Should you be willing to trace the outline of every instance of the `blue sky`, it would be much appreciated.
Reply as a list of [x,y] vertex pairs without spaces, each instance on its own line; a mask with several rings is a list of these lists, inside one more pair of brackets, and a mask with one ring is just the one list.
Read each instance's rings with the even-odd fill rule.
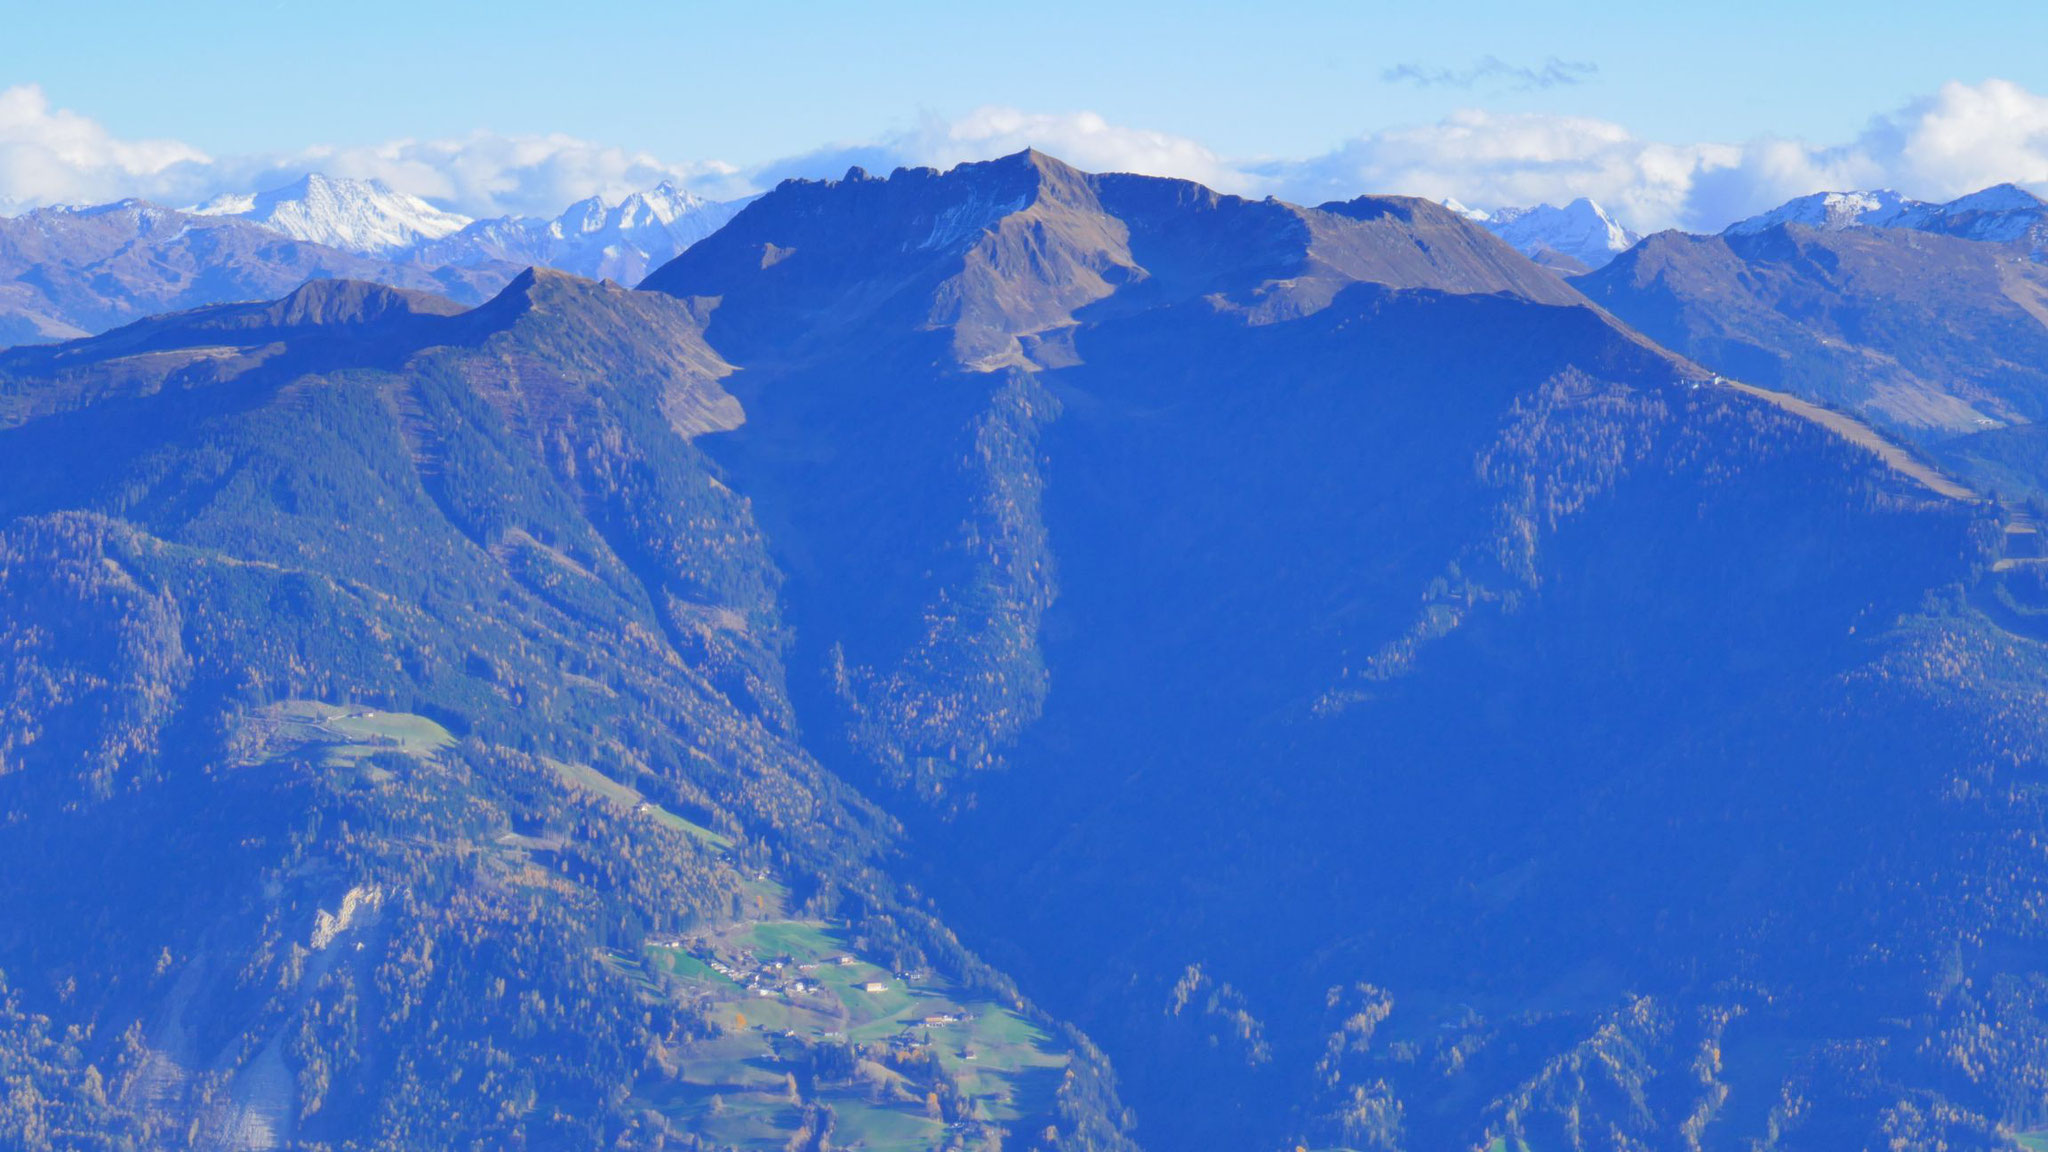
[[[748,172],[787,169],[789,159],[841,144],[878,144],[919,159],[909,141],[993,107],[1051,119],[1092,113],[1110,126],[1187,142],[1271,184],[1242,191],[1297,191],[1273,166],[1327,157],[1359,139],[1441,124],[1462,114],[1609,124],[1646,146],[1746,145],[1778,137],[1803,142],[1816,152],[1853,145],[1873,123],[1957,84],[1972,88],[1998,78],[2029,94],[2048,91],[2048,5],[1981,3],[1940,10],[1882,2],[1633,4],[1600,11],[1520,3],[1039,3],[1027,6],[915,2],[698,4],[613,0],[603,5],[359,0],[355,3],[87,0],[67,4],[9,1],[0,48],[0,89],[33,84],[47,108],[88,118],[113,141],[176,141],[209,158],[293,157],[310,149],[374,149],[396,140],[559,137],[626,151],[699,182],[711,160]],[[473,186],[421,178],[420,193],[467,209],[483,207]],[[1458,172],[1416,176],[1366,164],[1359,176],[1419,180],[1435,192]],[[1669,192],[1629,199],[1637,215],[1710,210],[1671,206]],[[1480,182],[1467,198],[1477,202],[1550,185]],[[10,199],[17,204],[51,198],[17,176]],[[512,196],[566,195],[568,177]],[[2039,181],[2023,164],[2006,178]]]

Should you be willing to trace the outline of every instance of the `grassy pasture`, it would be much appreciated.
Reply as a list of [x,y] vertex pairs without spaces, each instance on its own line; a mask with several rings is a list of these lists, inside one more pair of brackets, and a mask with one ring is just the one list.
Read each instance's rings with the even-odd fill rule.
[[423,716],[307,700],[293,700],[276,704],[257,712],[254,722],[267,729],[267,735],[274,741],[291,744],[321,746],[324,750],[320,763],[329,767],[348,767],[387,752],[427,759],[456,740],[445,727]]
[[843,947],[825,924],[813,921],[768,921],[749,925],[734,940],[763,956],[789,955],[800,963],[815,963],[844,953]]

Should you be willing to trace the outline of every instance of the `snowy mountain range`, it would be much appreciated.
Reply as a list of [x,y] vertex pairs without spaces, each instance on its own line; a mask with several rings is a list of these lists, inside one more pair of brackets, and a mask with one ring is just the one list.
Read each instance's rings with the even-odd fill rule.
[[433,267],[475,267],[498,262],[521,266],[538,265],[631,284],[722,225],[745,203],[709,201],[665,182],[613,205],[596,196],[578,202],[554,219],[520,216],[475,219],[441,209],[420,198],[391,189],[380,181],[343,179],[313,173],[283,187],[260,193],[223,196],[191,210],[198,215],[235,217],[296,239],[362,255]]
[[1754,235],[1788,223],[1835,231],[1858,227],[1908,229],[1995,243],[2026,243],[2036,258],[2048,258],[2048,201],[2010,183],[1997,185],[1945,203],[1912,200],[1890,190],[1817,193],[1797,198],[1779,207],[1728,226],[1724,235]]
[[633,194],[614,206],[595,196],[578,202],[553,220],[512,216],[474,221],[449,235],[415,244],[410,254],[414,261],[439,266],[470,266],[491,261],[552,267],[630,285],[725,224],[747,201],[713,202],[665,182],[650,190]]
[[543,266],[630,285],[723,225],[745,202],[714,203],[666,183],[613,204],[593,196],[552,219],[512,216],[477,221],[375,182],[312,175],[264,192],[219,197],[184,210],[132,199],[103,205],[47,207],[0,219],[0,346],[78,338],[156,313],[280,296],[312,278],[350,278],[443,294],[461,303],[481,303],[528,266]]
[[1615,220],[1597,202],[1581,197],[1560,208],[1546,203],[1530,207],[1507,207],[1488,212],[1468,208],[1454,200],[1445,200],[1445,206],[1478,223],[1542,265],[1565,275],[1595,270],[1635,244],[1641,237]]
[[[1862,227],[1908,229],[1985,242],[2025,244],[2035,258],[2048,261],[2048,201],[2008,182],[1946,202],[1916,201],[1889,189],[1812,193],[1728,226],[1721,234],[1731,236],[1755,235],[1789,223],[1833,232]],[[1561,208],[1546,204],[1481,211],[1447,199],[1445,206],[1482,225],[1541,265],[1570,276],[1601,268],[1642,239],[1591,199],[1579,198]]]

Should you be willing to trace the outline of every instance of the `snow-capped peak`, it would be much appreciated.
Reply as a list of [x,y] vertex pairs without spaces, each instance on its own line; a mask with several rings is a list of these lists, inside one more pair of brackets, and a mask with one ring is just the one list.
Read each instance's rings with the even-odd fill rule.
[[250,193],[227,193],[215,197],[208,201],[191,209],[195,214],[233,216],[241,217],[255,209],[256,194]]
[[1478,223],[1484,223],[1491,218],[1488,212],[1468,207],[1454,198],[1447,198],[1441,202],[1442,206],[1456,214]]
[[550,224],[549,233],[558,238],[594,234],[606,229],[611,210],[600,196],[591,196],[572,204]]
[[472,222],[470,218],[438,209],[423,199],[390,189],[381,182],[333,178],[314,173],[286,186],[261,193],[221,196],[193,210],[201,214],[239,217],[301,240],[366,254],[386,254],[453,234]]
[[1595,202],[1582,196],[1561,208],[1544,203],[1533,207],[1504,207],[1489,213],[1476,213],[1461,206],[1453,207],[1539,262],[1578,264],[1589,270],[1603,266],[1641,239],[1637,234],[1622,225]]
[[471,265],[486,261],[549,266],[584,275],[632,283],[718,229],[746,203],[710,201],[665,182],[652,189],[633,193],[614,205],[595,195],[576,202],[553,219],[511,216],[480,220],[443,239],[415,244],[408,255],[417,263]]
[[620,205],[620,225],[628,229],[659,224],[680,239],[697,239],[713,230],[732,214],[720,205],[664,181],[652,189],[628,196]]

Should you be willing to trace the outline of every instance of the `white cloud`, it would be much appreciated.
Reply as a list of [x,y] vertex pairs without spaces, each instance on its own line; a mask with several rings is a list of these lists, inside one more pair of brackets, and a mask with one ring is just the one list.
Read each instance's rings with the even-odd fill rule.
[[403,140],[362,148],[311,147],[294,153],[216,158],[180,141],[122,141],[87,116],[52,106],[34,85],[0,90],[0,210],[141,196],[169,204],[194,204],[220,192],[262,191],[310,171],[372,178],[470,215],[548,214],[593,193],[612,199],[667,179],[716,198],[743,195],[790,175],[835,176],[853,164],[883,172],[899,165],[947,166],[1036,147],[1089,170],[1181,176],[1230,192],[1316,202],[1374,192],[1449,197],[1486,208],[1593,196],[1641,231],[1673,226],[1709,230],[1809,191],[1891,186],[1911,196],[1942,200],[2006,180],[2048,191],[2048,98],[2009,82],[1991,79],[1975,85],[1956,83],[1875,118],[1854,140],[1829,146],[1771,136],[1736,142],[1665,142],[1643,139],[1619,123],[1592,118],[1461,110],[1434,123],[1377,130],[1311,158],[1243,160],[1224,156],[1190,138],[1116,124],[1093,112],[1046,113],[991,106],[951,119],[927,115],[910,128],[745,169],[713,161],[683,163],[562,135],[509,136],[488,133],[443,140]]
[[133,194],[181,164],[205,163],[207,158],[198,150],[174,141],[124,141],[115,138],[95,121],[67,110],[52,109],[39,86],[23,85],[0,90],[0,207],[16,208],[63,200],[107,200]]
[[1678,226],[1708,231],[1808,192],[1889,187],[1919,198],[1945,200],[2004,181],[2048,191],[2048,99],[2009,82],[1994,79],[1977,85],[1950,83],[1935,94],[1880,116],[1848,144],[1825,146],[1772,136],[1736,143],[1665,143],[1641,139],[1620,124],[1594,119],[1463,110],[1434,124],[1369,133],[1318,159],[1266,165],[1282,196],[1313,201],[1369,190],[1446,197],[1489,208],[1591,196],[1639,230]]
[[1883,157],[1900,182],[1912,184],[1929,196],[1950,198],[1999,182],[2048,185],[2048,99],[2007,81],[1993,80],[1974,86],[1951,82],[1935,94],[1875,123],[1859,143],[1864,151]]
[[121,141],[88,116],[51,106],[38,86],[24,85],[0,90],[0,211],[12,212],[48,204],[102,202],[134,195],[174,206],[197,204],[222,192],[258,191],[281,186],[309,172],[373,179],[475,217],[519,213],[553,214],[574,200],[597,194],[614,200],[668,179],[710,195],[739,195],[749,190],[735,166],[714,162],[668,164],[651,155],[561,135],[509,136],[487,133],[451,140],[402,140],[361,148],[310,147],[298,152],[216,158],[179,141]]
[[400,140],[368,148],[338,149],[316,148],[263,162],[264,171],[250,173],[238,186],[245,189],[275,186],[312,170],[347,178],[382,180],[387,185],[480,218],[508,214],[553,215],[572,202],[595,194],[613,201],[666,180],[710,194],[743,194],[735,166],[715,162],[668,164],[651,155],[561,135],[518,136],[478,133],[465,138],[446,140]]
[[1629,219],[1665,222],[1681,217],[1701,171],[1730,164],[1740,152],[1720,145],[1666,145],[1638,140],[1619,124],[1585,118],[1464,110],[1431,125],[1388,130],[1355,139],[1324,156],[1301,162],[1279,162],[1265,167],[1282,197],[1309,202],[1351,197],[1368,190],[1459,200],[1484,207],[1566,201],[1590,195]]
[[1188,178],[1225,191],[1249,190],[1251,176],[1205,147],[1185,137],[1115,125],[1093,112],[1054,115],[1029,113],[1003,107],[984,107],[950,123],[929,122],[911,143],[921,163],[943,168],[966,160],[1006,155],[1032,146],[1088,171],[1121,171]]
[[1593,197],[1640,231],[1679,227],[1710,231],[1808,192],[1890,186],[1917,198],[1946,199],[2007,180],[2048,190],[2048,98],[1994,79],[1975,86],[1952,82],[1934,95],[1878,117],[1853,142],[1829,146],[1770,136],[1739,142],[1662,142],[1640,138],[1622,124],[1593,118],[1462,110],[1434,123],[1386,129],[1357,137],[1318,157],[1245,162],[1222,156],[1191,139],[1115,125],[1092,113],[1049,115],[989,106],[952,121],[934,119],[870,143],[828,149],[764,166],[753,173],[764,184],[789,175],[832,176],[852,164],[884,171],[898,164],[944,167],[1035,146],[1090,171],[1120,170],[1190,178],[1225,191],[1315,203],[1373,192],[1455,199],[1486,208]]

